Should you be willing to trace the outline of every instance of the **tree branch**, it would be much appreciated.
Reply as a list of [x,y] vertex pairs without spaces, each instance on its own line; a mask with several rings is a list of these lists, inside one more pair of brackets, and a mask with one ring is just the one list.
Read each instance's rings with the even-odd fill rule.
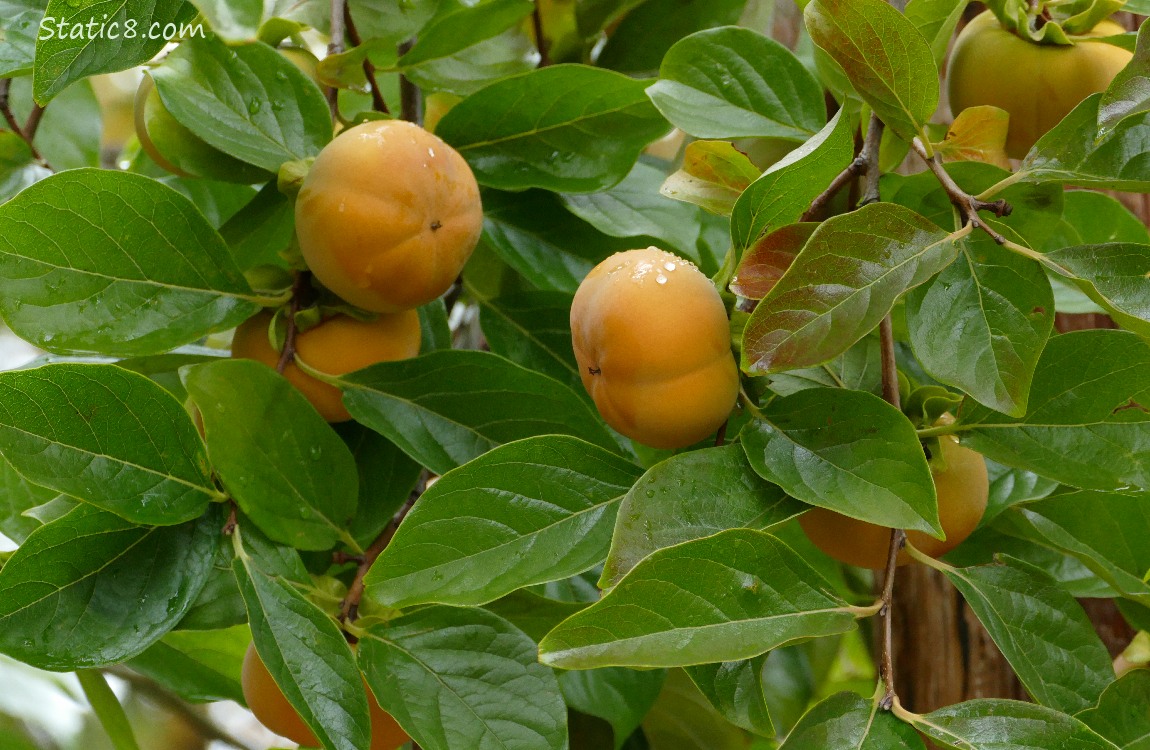
[[[405,76],[401,74],[399,80],[401,100],[401,116],[404,120],[417,124],[422,124],[421,91]],[[398,51],[401,56],[411,49],[414,44],[414,40],[409,40],[401,44]]]
[[873,113],[869,121],[866,139],[860,152],[850,164],[832,180],[829,186],[812,201],[810,206],[800,217],[801,222],[817,220],[826,206],[845,187],[860,176],[867,176],[866,189],[859,205],[865,205],[879,200],[878,181],[880,174],[878,167],[878,159],[884,123]]
[[41,107],[35,104],[26,125],[22,127],[17,121],[15,116],[10,107],[10,96],[11,78],[2,78],[0,82],[0,111],[9,129],[24,141],[30,151],[33,158],[46,168],[51,169],[34,144],[33,139],[43,111]]
[[540,4],[538,1],[534,3],[533,16],[533,28],[537,47],[540,57],[537,66],[539,68],[545,67],[551,64],[548,47],[544,36],[544,32]]
[[287,367],[294,359],[296,351],[296,340],[298,332],[295,317],[306,301],[310,301],[310,297],[312,292],[310,271],[300,271],[296,273],[292,289],[291,298],[286,324],[286,331],[284,345],[275,368],[278,373],[282,375]]
[[1003,236],[981,220],[978,211],[990,211],[1000,218],[1011,215],[1012,206],[1002,198],[996,201],[985,201],[962,190],[945,170],[937,153],[929,156],[921,139],[915,138],[912,142],[912,148],[923,160],[938,180],[953,204],[963,217],[963,224],[968,223],[973,227],[985,231],[997,244],[1002,245],[1007,241]]
[[[331,0],[330,27],[330,38],[327,52],[329,56],[340,54],[344,51],[346,7],[346,0]],[[325,92],[332,115],[333,121],[339,117],[338,92],[338,87],[327,87]]]
[[[885,693],[880,702],[880,707],[888,711],[896,700],[895,677],[893,658],[893,627],[892,606],[895,578],[899,554],[906,543],[905,530],[895,528],[891,530],[887,561],[881,598],[882,640],[880,675],[885,687]],[[887,313],[880,325],[880,337],[883,398],[897,409],[901,408],[891,315]]]
[[341,603],[339,620],[342,622],[355,620],[358,616],[359,605],[364,592],[364,579],[374,562],[391,541],[401,523],[422,493],[427,481],[427,473],[424,469],[417,485],[406,502],[364,552],[346,596]]
[[[390,111],[382,95],[377,79],[375,66],[366,56],[362,63],[362,67],[369,86],[372,98],[374,111],[390,114]],[[349,5],[344,6],[344,16],[348,37],[353,45],[357,47],[362,44],[362,40],[355,26]]]

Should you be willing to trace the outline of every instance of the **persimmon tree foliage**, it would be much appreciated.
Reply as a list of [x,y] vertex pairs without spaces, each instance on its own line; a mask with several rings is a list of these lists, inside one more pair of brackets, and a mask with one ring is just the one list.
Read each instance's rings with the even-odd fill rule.
[[[1013,52],[960,73],[964,110],[948,118],[940,76],[966,0],[809,0],[792,48],[771,38],[773,4],[741,0],[303,0],[131,0],[115,8],[86,0],[0,0],[0,314],[14,334],[48,353],[27,368],[0,373],[0,531],[18,545],[0,567],[0,652],[45,671],[76,672],[118,749],[134,742],[102,675],[127,669],[190,701],[244,700],[240,666],[297,735],[330,750],[390,749],[407,737],[424,750],[920,748],[1094,750],[1143,747],[1150,728],[1150,670],[1119,675],[1075,596],[1112,597],[1135,630],[1150,628],[1150,234],[1107,190],[1150,193],[1150,37],[1107,22],[1121,2],[994,2],[981,20]],[[980,699],[924,710],[899,702],[888,621],[901,563],[935,567],[961,592],[1033,700]],[[101,153],[93,76],[144,66],[132,138]],[[1054,334],[1055,312],[1106,312],[1119,328]],[[874,573],[832,560],[836,540],[865,546]],[[112,37],[110,24],[132,21],[175,37]],[[1100,81],[1087,63],[1030,64],[1068,54],[1113,66]],[[355,127],[393,117],[415,125]]]

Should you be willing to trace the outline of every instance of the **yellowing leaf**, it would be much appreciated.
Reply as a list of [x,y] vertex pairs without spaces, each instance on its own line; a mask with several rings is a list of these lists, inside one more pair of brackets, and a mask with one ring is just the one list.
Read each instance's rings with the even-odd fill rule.
[[693,141],[686,147],[682,167],[666,179],[660,191],[664,196],[698,205],[709,211],[721,215],[730,215],[734,203],[746,188],[760,176],[760,170],[754,166],[746,155],[736,149],[729,141]]
[[935,146],[945,162],[958,161],[979,161],[1010,169],[1010,163],[1005,150],[1009,121],[1009,113],[996,107],[983,105],[965,109],[956,117],[944,140]]

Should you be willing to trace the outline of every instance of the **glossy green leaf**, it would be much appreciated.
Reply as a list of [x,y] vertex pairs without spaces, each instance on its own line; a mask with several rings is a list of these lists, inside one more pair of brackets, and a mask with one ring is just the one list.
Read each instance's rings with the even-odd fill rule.
[[760,736],[773,737],[776,733],[770,714],[765,691],[767,677],[765,670],[767,655],[762,655],[751,659],[686,667],[685,671],[714,708],[733,724]]
[[960,242],[915,212],[893,204],[875,203],[823,222],[788,269],[754,311],[743,333],[742,369],[752,374],[763,374],[820,364],[833,358],[874,330],[903,293],[921,284],[950,264],[960,250]]
[[761,236],[783,226],[797,222],[812,202],[850,162],[853,157],[854,124],[852,118],[840,111],[820,132],[772,166],[745,190],[734,204],[731,215],[731,241],[741,254]]
[[230,47],[217,39],[186,40],[151,71],[156,87],[165,106],[178,121],[210,145],[231,156],[274,173],[286,162],[304,159],[316,155],[332,136],[330,111],[318,86],[292,63],[266,44],[254,43]]
[[1078,714],[1077,718],[1121,750],[1150,750],[1150,711],[1145,710],[1150,703],[1150,670],[1135,669],[1106,688],[1099,699],[1097,706]]
[[35,59],[36,38],[39,32],[39,28],[48,0],[3,0],[0,4],[0,16],[5,19],[4,34],[0,36],[0,76],[6,77],[26,73],[31,70]]
[[875,700],[868,701],[856,693],[840,692],[813,706],[792,730],[780,750],[804,750],[808,748],[824,750],[924,750],[925,746],[912,727],[896,718],[891,713],[878,709]]
[[172,396],[147,378],[112,365],[88,364],[56,364],[0,374],[0,448],[9,462],[31,482],[60,491],[114,513],[136,524],[175,525],[198,517],[219,494],[214,488],[203,447],[188,415]]
[[1145,336],[1150,336],[1150,244],[1137,244],[1116,242],[1096,245],[1082,245],[1057,249],[1046,253],[1043,257],[1048,266],[1072,282],[1104,309],[1123,327]]
[[25,188],[51,175],[52,171],[35,162],[27,145],[20,137],[9,131],[0,131],[0,204],[4,203]]
[[360,546],[366,548],[382,531],[408,499],[418,480],[422,469],[392,442],[381,435],[357,423],[350,421],[332,425],[350,450],[355,461],[359,479],[358,506],[350,530]]
[[[35,100],[44,105],[73,82],[95,74],[125,70],[151,60],[173,37],[195,35],[197,27],[192,21],[194,14],[191,7],[180,0],[131,0],[111,7],[97,0],[49,0],[36,36],[36,48],[33,75]],[[165,38],[165,27],[173,30],[171,37]]]
[[650,750],[745,750],[749,739],[746,734],[723,717],[681,669],[669,670],[662,690],[655,704],[643,721],[642,730]]
[[1009,565],[997,564],[964,568],[954,568],[944,571],[982,623],[1032,697],[1044,706],[1072,714],[1091,705],[1114,676],[1109,655],[1080,605],[1042,570],[1013,560]]
[[536,592],[565,582],[557,582],[553,584],[535,587],[533,589],[519,589],[506,596],[484,605],[484,608],[503,618],[525,633],[534,641],[540,640],[551,630],[566,618],[588,606],[587,602],[568,601],[548,597]]
[[761,419],[752,420],[740,435],[750,463],[759,474],[798,500],[883,526],[941,532],[934,487],[926,457],[911,422],[899,410],[873,394],[843,389],[810,389],[772,400],[763,410]]
[[249,629],[244,624],[223,630],[197,631],[178,631],[170,633],[142,653],[126,663],[132,669],[154,680],[187,701],[204,702],[231,700],[243,703],[244,699],[241,684],[241,665],[248,644],[251,638]]
[[59,173],[30,187],[0,208],[0,313],[17,335],[42,348],[57,352],[90,351],[126,357],[167,351],[212,332],[232,327],[258,309],[249,287],[231,259],[221,239],[188,200],[151,179],[123,172],[85,169]]
[[264,574],[256,560],[241,555],[235,560],[233,567],[248,613],[253,643],[259,656],[287,700],[324,746],[330,750],[359,750],[368,745],[371,732],[366,691],[353,654],[337,624],[286,580]]
[[22,544],[29,534],[41,526],[42,522],[31,516],[28,512],[53,500],[59,495],[58,491],[33,484],[23,477],[6,458],[0,455],[0,533],[17,544]]
[[414,359],[380,364],[340,378],[345,404],[355,419],[386,436],[420,464],[437,474],[443,474],[503,443],[543,434],[570,434],[602,447],[614,448],[614,442],[585,401],[558,382],[492,354],[478,351],[453,350],[432,353]]
[[[1139,29],[1133,59],[1117,74],[1104,91],[1099,107],[1097,124],[1100,132],[1106,132],[1128,116],[1150,112],[1150,30]],[[1132,12],[1138,11],[1131,7]]]
[[804,142],[822,128],[826,121],[826,109],[819,83],[785,46],[751,29],[730,26],[698,32],[679,41],[665,54],[660,67],[659,80],[647,90],[648,95],[667,119],[684,131],[698,138],[775,137]]
[[986,524],[1003,511],[1019,503],[1040,499],[1049,495],[1059,487],[1058,483],[1028,471],[1007,467],[992,461],[987,461],[989,484],[989,493],[987,509],[984,514],[982,523]]
[[881,395],[881,355],[879,338],[877,332],[858,342],[841,355],[822,365],[777,373],[767,377],[771,391],[783,397],[810,388],[831,387],[846,388]]
[[924,369],[938,381],[958,387],[983,404],[1007,415],[1025,415],[1033,371],[1054,325],[1054,296],[1045,274],[1038,263],[1001,248],[982,232],[964,245],[958,259],[929,282],[911,291],[906,300],[906,314],[911,346]]
[[896,135],[907,141],[919,136],[937,108],[939,100],[938,70],[929,42],[907,17],[882,0],[812,0],[803,12],[806,28],[815,44],[838,63],[858,94]]
[[441,0],[407,0],[399,4],[391,0],[349,0],[348,5],[351,11],[361,37],[365,40],[384,39],[397,44],[415,36],[434,15]]
[[220,228],[220,234],[228,245],[238,266],[245,270],[261,265],[284,265],[285,261],[281,253],[287,251],[294,237],[294,210],[288,199],[273,182],[269,182],[258,194]]
[[266,365],[251,360],[226,359],[182,370],[185,387],[200,409],[213,468],[235,502],[271,539],[305,550],[326,550],[339,540],[353,543],[347,528],[357,506],[358,480],[354,460],[348,448],[296,388]]
[[559,196],[542,190],[532,190],[520,193],[484,190],[482,194],[485,218],[481,247],[489,248],[504,262],[538,289],[573,294],[584,277],[596,264],[615,252],[633,248],[637,244],[631,239],[610,237],[565,209]]
[[569,194],[561,197],[564,204],[570,211],[606,235],[622,238],[647,236],[658,239],[666,249],[673,249],[692,258],[696,253],[696,246],[701,228],[698,209],[659,194],[666,174],[657,168],[639,161],[622,182],[604,191],[587,194]]
[[65,515],[33,532],[0,570],[0,651],[41,669],[64,671],[119,663],[138,654],[165,635],[181,619],[205,583],[223,522],[222,514],[213,510],[201,519],[176,526],[154,527],[137,526],[94,506],[81,504]]
[[[564,192],[595,192],[620,182],[632,168],[643,146],[667,132],[667,124],[645,95],[645,83],[610,71],[579,65],[554,65],[493,83],[454,106],[438,125],[437,133],[467,159],[481,184],[509,191],[535,187]],[[596,148],[585,147],[593,139]]]
[[1125,596],[1150,606],[1150,584],[1145,577],[1150,568],[1150,545],[1145,544],[1150,535],[1150,494],[1133,492],[1111,493],[1082,490],[1058,494],[1023,506],[1021,512],[1039,533],[1059,549],[1071,554]]
[[465,49],[449,57],[431,61],[405,71],[405,76],[422,89],[448,92],[462,96],[469,96],[490,85],[509,77],[525,74],[536,69],[539,59],[538,53],[531,37],[521,25],[516,25],[500,34]]
[[422,603],[483,604],[525,586],[569,577],[600,563],[606,554],[621,499],[639,475],[639,469],[618,456],[572,437],[544,436],[502,445],[443,476],[422,495],[366,578],[368,597],[399,609]]
[[735,529],[655,552],[637,566],[597,603],[565,621],[540,642],[540,660],[555,667],[582,669],[605,666],[680,666],[750,658],[795,639],[844,632],[853,628],[855,616],[849,607],[829,591],[829,585],[794,552],[772,536],[750,529]]
[[1114,746],[1096,734],[1080,721],[1056,710],[1033,704],[1010,700],[980,699],[951,705],[925,715],[910,715],[907,719],[915,728],[937,743],[955,750],[1052,750],[1114,750]]
[[941,65],[955,30],[970,0],[911,0],[905,5],[904,14],[922,34],[930,46],[935,63]]
[[570,323],[571,295],[561,292],[527,291],[479,301],[481,326],[491,351],[524,367],[536,370],[565,384],[577,394],[585,393],[578,371],[572,345]]
[[571,708],[586,714],[599,717],[608,722],[613,729],[614,747],[618,749],[639,726],[658,698],[664,683],[665,675],[664,670],[634,670],[622,668],[604,668],[591,670],[559,671],[557,675],[565,703]]
[[[704,29],[737,24],[747,0],[693,0],[687,3],[676,0],[647,0],[641,3],[624,2],[619,10],[623,11],[618,27],[612,31],[597,58],[598,65],[633,75],[654,75],[668,52],[676,42],[693,33]],[[627,5],[639,6],[628,10]]]
[[644,558],[655,551],[733,528],[767,529],[801,513],[806,507],[787,496],[777,487],[762,479],[750,466],[742,449],[735,445],[698,450],[676,455],[652,467],[627,493],[622,502],[600,584],[605,588],[612,587]]
[[409,68],[448,57],[479,42],[497,35],[532,12],[533,4],[530,0],[491,0],[475,5],[460,4],[437,17],[421,31],[415,44],[398,61],[399,69]]
[[1051,338],[1035,370],[1027,416],[1014,419],[976,405],[964,404],[959,414],[965,444],[1001,463],[1021,468],[1064,483],[1088,489],[1121,489],[1129,486],[1150,487],[1150,387],[1150,344],[1132,333],[1108,330],[1070,332]]
[[504,620],[486,610],[435,606],[424,608],[388,623],[369,627],[359,642],[359,663],[381,707],[388,711],[423,749],[432,750],[562,750],[567,747],[566,711],[554,673],[536,662],[535,643]]

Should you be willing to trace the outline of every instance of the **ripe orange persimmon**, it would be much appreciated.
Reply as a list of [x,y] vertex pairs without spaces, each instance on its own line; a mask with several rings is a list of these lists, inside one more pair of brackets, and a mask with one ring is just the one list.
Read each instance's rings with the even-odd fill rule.
[[605,421],[617,431],[641,443],[658,448],[686,447],[715,431],[726,420],[735,402],[739,387],[738,370],[731,351],[729,325],[724,305],[712,282],[691,263],[663,250],[652,247],[616,253],[594,268],[577,289],[570,312],[573,346],[582,381]]
[[[980,105],[992,105],[1007,111],[1010,116],[1006,151],[1011,158],[1023,158],[1038,139],[1052,128],[1089,95],[1105,90],[1114,77],[1131,60],[1132,52],[1106,43],[1080,41],[1072,45],[1040,44],[1027,40],[1004,28],[991,11],[984,11],[967,25],[959,35],[952,50],[948,71],[948,94],[952,112],[956,115],[965,108]],[[1125,30],[1113,21],[1103,20],[1082,37],[1100,37],[1122,34]]]
[[[979,453],[960,445],[955,437],[946,434],[939,439],[941,457],[933,462],[939,467],[931,469],[937,492],[940,521],[947,538],[942,541],[920,531],[907,532],[908,542],[924,554],[937,558],[955,548],[976,529],[988,505],[989,483],[985,461]],[[810,540],[826,554],[841,562],[867,568],[882,568],[886,566],[890,539],[890,529],[846,516],[823,508],[813,508],[799,517],[799,523]],[[909,554],[900,552],[899,566],[911,561]]]
[[[392,361],[414,357],[419,353],[421,342],[419,315],[414,309],[397,313],[380,315],[375,320],[363,321],[344,315],[335,315],[296,336],[296,355],[311,368],[330,375],[341,375],[384,361]],[[346,421],[351,418],[342,402],[342,392],[337,388],[312,377],[291,361],[282,373],[313,405],[328,422]],[[244,322],[236,331],[232,346],[232,357],[253,359],[275,368],[281,354],[271,346],[268,333],[272,315],[265,311]]]
[[[308,747],[316,747],[320,744],[314,734],[292,706],[276,683],[252,644],[248,647],[243,663],[241,681],[244,697],[250,710],[265,727],[276,734]],[[371,742],[369,750],[396,750],[411,739],[393,718],[379,706],[365,680],[364,685],[368,692],[371,727]]]
[[368,311],[391,312],[413,308],[433,300],[449,290],[476,246],[482,227],[482,208],[476,179],[461,155],[436,136],[411,123],[391,120],[367,122],[345,131],[321,151],[304,181],[296,203],[296,228],[302,255],[318,280],[342,298]]

